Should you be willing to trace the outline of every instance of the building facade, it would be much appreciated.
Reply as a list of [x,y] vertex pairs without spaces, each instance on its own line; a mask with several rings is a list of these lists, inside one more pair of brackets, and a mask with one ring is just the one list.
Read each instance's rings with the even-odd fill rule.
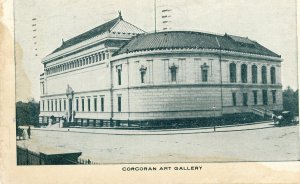
[[260,113],[261,111],[282,110],[281,57],[258,43],[247,38],[230,35],[219,35],[186,31],[176,31],[148,33],[127,22],[119,14],[119,17],[65,42],[52,53],[43,59],[44,71],[40,78],[41,88],[41,106],[40,121],[46,123],[52,121],[58,121],[63,118],[80,126],[134,126],[141,122],[153,122],[214,117],[220,117],[227,114],[252,113]]

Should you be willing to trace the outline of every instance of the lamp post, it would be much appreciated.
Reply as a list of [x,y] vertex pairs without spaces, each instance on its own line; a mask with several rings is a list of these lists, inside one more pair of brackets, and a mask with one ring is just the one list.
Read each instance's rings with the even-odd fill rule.
[[216,125],[215,118],[216,118],[215,113],[216,107],[214,105],[212,108],[214,112],[214,133],[216,130],[216,126],[215,123]]

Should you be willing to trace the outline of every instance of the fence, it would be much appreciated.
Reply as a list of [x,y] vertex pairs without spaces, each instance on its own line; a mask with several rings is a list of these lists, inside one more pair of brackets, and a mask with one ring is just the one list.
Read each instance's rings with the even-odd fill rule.
[[88,159],[87,160],[78,158],[81,154],[81,152],[74,153],[56,154],[51,154],[39,153],[31,151],[26,148],[21,147],[17,145],[17,165],[74,165],[78,164],[89,165],[99,164]]
[[99,163],[94,162],[89,159],[85,160],[87,159],[78,158],[78,164],[87,165],[98,165]]
[[22,147],[17,146],[17,165],[44,165],[45,163],[43,159],[41,158],[40,154],[29,150],[25,148],[20,148]]

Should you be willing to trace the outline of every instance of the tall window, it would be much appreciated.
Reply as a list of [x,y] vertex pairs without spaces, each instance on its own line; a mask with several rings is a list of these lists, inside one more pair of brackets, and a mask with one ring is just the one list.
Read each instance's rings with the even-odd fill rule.
[[51,100],[51,111],[53,111],[53,100]]
[[242,83],[247,83],[247,65],[246,64],[242,64],[241,67],[241,79]]
[[266,66],[262,66],[262,71],[261,69],[262,77],[262,82],[263,84],[267,84],[267,71]]
[[257,83],[257,66],[256,65],[252,65],[252,83]]
[[104,97],[101,97],[101,111],[104,112]]
[[234,93],[236,92],[232,93],[232,100],[233,106],[236,106],[236,93]]
[[118,96],[118,112],[121,112],[121,108],[122,104],[121,100],[121,96]]
[[96,113],[97,109],[97,98],[94,98],[94,110]]
[[272,96],[273,104],[277,103],[276,102],[276,90],[272,90]]
[[42,108],[44,112],[44,99],[42,102]]
[[76,111],[79,111],[79,99],[77,97],[76,102]]
[[88,98],[88,110],[90,113],[90,98]]
[[271,67],[270,71],[271,77],[271,84],[275,84],[276,82],[276,72],[275,67]]
[[243,93],[243,106],[248,106],[248,94],[247,93]]
[[254,105],[257,105],[257,91],[255,89],[253,92],[253,101]]
[[171,80],[172,82],[176,82],[176,76],[177,68],[179,67],[175,66],[175,64],[174,64],[169,68],[171,72]]
[[99,57],[99,61],[102,61],[102,54],[100,53],[98,53]]
[[57,111],[57,100],[55,100],[55,111]]
[[120,65],[116,66],[116,67],[118,75],[118,85],[121,85],[122,83],[122,65]]
[[47,110],[50,111],[50,102],[51,101],[47,100]]
[[61,104],[61,98],[59,101],[59,111],[62,111]]
[[262,90],[263,100],[263,105],[268,105],[268,97],[267,90]]
[[208,66],[205,62],[201,67],[202,82],[207,82],[208,80]]
[[236,81],[236,64],[235,63],[231,63],[230,66],[230,82],[235,83]]
[[144,67],[143,64],[140,69],[141,77],[141,83],[145,83],[145,76],[147,68],[148,67]]
[[66,110],[66,100],[64,98],[64,110]]
[[82,100],[82,112],[84,112],[84,98],[80,99]]

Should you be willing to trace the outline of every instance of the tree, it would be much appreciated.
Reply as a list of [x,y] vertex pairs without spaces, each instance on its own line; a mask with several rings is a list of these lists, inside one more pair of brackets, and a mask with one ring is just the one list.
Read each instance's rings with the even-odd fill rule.
[[40,111],[39,107],[39,103],[34,100],[35,99],[31,99],[27,102],[22,102],[20,101],[16,103],[16,120],[17,126],[24,125],[33,125],[35,126],[39,124],[39,111]]
[[283,92],[283,108],[285,111],[289,111],[296,115],[300,114],[299,113],[298,98],[298,90],[294,91],[293,90],[289,85]]

